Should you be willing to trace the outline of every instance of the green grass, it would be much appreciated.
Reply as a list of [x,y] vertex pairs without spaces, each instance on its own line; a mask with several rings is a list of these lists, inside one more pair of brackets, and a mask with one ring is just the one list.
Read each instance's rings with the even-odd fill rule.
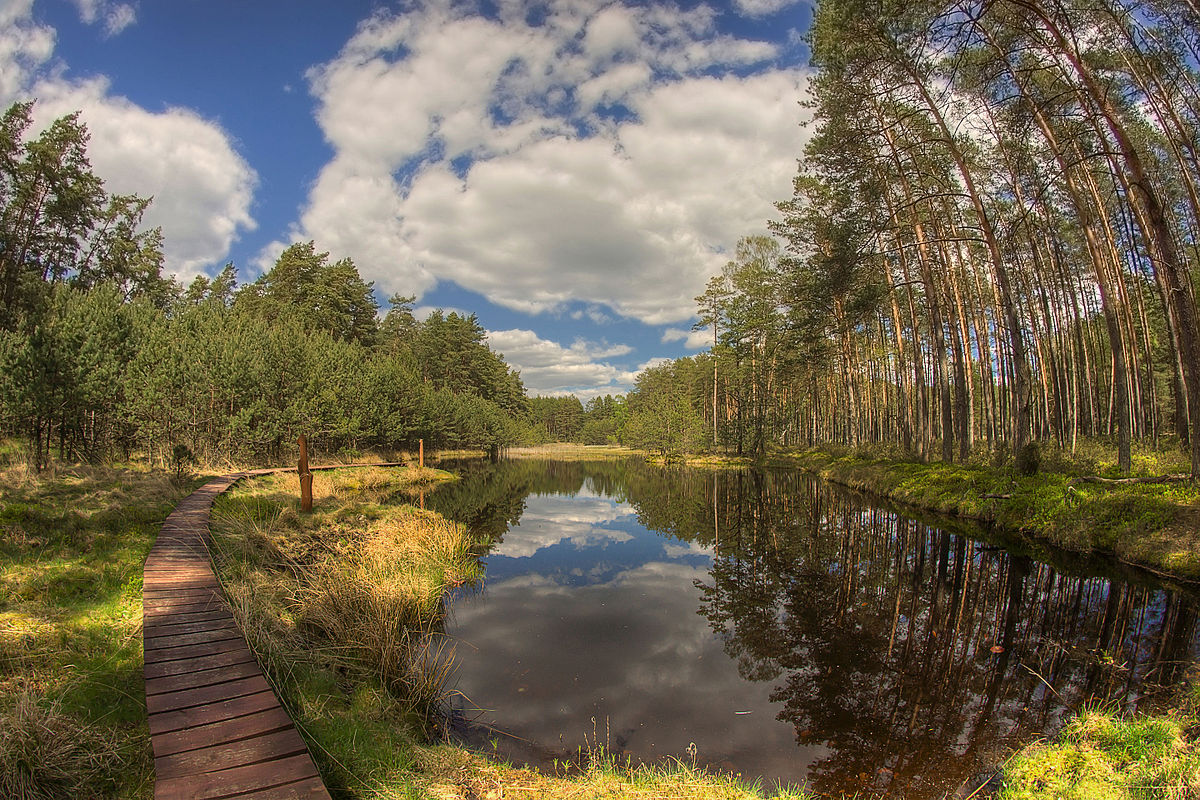
[[[1116,466],[1103,459],[1101,450],[1093,445],[1075,462],[1059,452],[1042,459],[1042,469],[1037,475],[1021,475],[1011,468],[971,462],[966,464],[924,463],[860,451],[814,449],[776,457],[772,463],[802,467],[831,481],[930,511],[992,523],[1069,550],[1110,555],[1121,560],[1189,579],[1200,579],[1200,486],[1191,482],[1108,484],[1085,481],[1085,476],[1114,471]],[[1173,452],[1156,460],[1149,454],[1140,455],[1141,468],[1157,477],[1179,463]]]
[[166,473],[112,468],[60,467],[37,476],[18,466],[0,470],[0,796],[7,798],[150,797],[153,774],[145,712],[142,668],[141,599],[142,565],[162,522],[177,502],[202,481],[173,481]]
[[1004,770],[1004,784],[997,800],[1040,800],[1045,797],[1065,800],[1179,800],[1200,796],[1200,751],[1192,733],[1200,721],[1188,713],[1127,719],[1093,708],[1079,714],[1053,742],[1029,746],[1008,761]]

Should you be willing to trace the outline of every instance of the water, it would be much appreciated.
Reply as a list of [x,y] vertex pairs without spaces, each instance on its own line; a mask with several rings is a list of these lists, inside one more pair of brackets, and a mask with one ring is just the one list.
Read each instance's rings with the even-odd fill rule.
[[457,640],[459,713],[475,722],[475,740],[505,757],[545,767],[596,743],[641,762],[675,755],[765,782],[806,784],[822,793],[929,798],[968,793],[1011,749],[1058,729],[1066,713],[1093,697],[1127,710],[1178,678],[1198,654],[1195,599],[1106,564],[1054,553],[1006,551],[979,529],[935,527],[794,472],[718,471],[651,467],[639,462],[463,462],[449,466],[465,478],[426,497],[427,504],[490,538],[483,586],[452,598],[448,631]]

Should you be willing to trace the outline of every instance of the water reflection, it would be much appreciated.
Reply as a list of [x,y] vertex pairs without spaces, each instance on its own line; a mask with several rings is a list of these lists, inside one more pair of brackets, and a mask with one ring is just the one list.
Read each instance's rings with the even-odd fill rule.
[[683,753],[695,741],[702,761],[770,781],[809,781],[819,792],[936,797],[954,791],[1013,747],[1056,728],[1065,712],[1092,696],[1132,707],[1150,684],[1169,683],[1196,657],[1195,603],[1184,595],[1057,554],[1013,554],[985,541],[924,524],[792,472],[714,472],[654,468],[638,463],[520,462],[456,465],[465,478],[428,498],[430,505],[492,537],[484,589],[454,600],[452,633],[471,646],[459,648],[461,689],[474,703],[489,710],[483,719],[527,743],[507,753],[541,761],[571,753],[592,736],[638,759]]

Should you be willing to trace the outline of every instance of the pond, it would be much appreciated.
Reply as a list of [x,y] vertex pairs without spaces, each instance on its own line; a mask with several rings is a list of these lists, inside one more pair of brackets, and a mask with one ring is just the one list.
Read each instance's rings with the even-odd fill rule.
[[806,784],[822,794],[900,795],[914,799],[968,794],[1010,750],[1057,730],[1066,715],[1091,697],[1128,710],[1173,682],[1197,659],[1196,598],[1112,565],[1056,553],[1007,548],[985,530],[949,522],[922,521],[795,471],[713,470],[651,467],[639,461],[518,461],[443,463],[463,478],[427,496],[426,503],[488,539],[483,586],[452,597],[447,631],[457,642],[457,710],[478,743],[513,761],[547,767],[597,743],[636,762],[674,756],[772,784]]

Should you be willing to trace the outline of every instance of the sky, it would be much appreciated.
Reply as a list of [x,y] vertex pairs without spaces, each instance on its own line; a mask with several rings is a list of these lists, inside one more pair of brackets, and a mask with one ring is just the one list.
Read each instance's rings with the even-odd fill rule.
[[730,258],[739,237],[764,233],[777,201],[788,198],[802,146],[810,0],[737,0],[621,3],[596,0],[485,0],[481,2],[345,0],[0,0],[0,103],[35,98],[35,127],[78,109],[91,134],[89,156],[110,192],[154,196],[145,223],[164,230],[166,269],[184,283],[234,262],[243,284],[260,276],[289,243],[312,240],[334,260],[351,257],[383,306],[392,294],[415,296],[419,317],[435,308],[476,314],[495,350],[517,369],[531,394],[575,394],[582,399],[627,391],[641,368],[704,349],[708,334],[693,331],[695,297]]

